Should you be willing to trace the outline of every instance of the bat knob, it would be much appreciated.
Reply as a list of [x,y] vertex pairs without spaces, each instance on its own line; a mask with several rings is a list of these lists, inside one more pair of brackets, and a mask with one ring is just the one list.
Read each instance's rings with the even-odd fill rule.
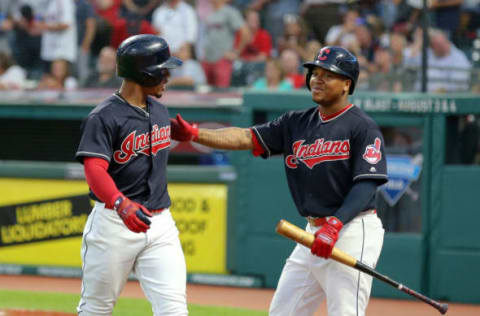
[[448,304],[444,303],[442,304],[440,304],[439,310],[442,315],[446,313],[448,309]]

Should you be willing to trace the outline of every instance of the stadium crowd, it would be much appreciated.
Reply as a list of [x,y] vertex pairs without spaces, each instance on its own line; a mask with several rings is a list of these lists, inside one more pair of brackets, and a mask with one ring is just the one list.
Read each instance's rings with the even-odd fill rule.
[[[357,90],[402,92],[407,91],[421,91],[420,76],[423,34],[420,27],[422,0],[130,0],[0,0],[0,89],[48,89],[117,88],[120,82],[115,73],[115,54],[117,46],[128,36],[136,34],[158,34],[167,40],[173,53],[184,61],[183,66],[172,72],[170,86],[191,89],[200,86],[207,86],[217,89],[244,87],[252,89],[288,91],[305,87],[303,62],[311,60],[323,45],[339,45],[351,50],[359,59],[361,70]],[[480,79],[475,69],[480,57],[480,0],[429,0],[429,48],[428,92],[480,91]]]

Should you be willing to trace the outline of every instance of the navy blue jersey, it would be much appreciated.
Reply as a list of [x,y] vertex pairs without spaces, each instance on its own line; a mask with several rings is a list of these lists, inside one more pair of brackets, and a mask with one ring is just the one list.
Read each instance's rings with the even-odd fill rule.
[[[317,107],[304,110],[289,112],[270,122],[252,127],[259,142],[265,151],[262,155],[264,159],[272,155],[283,154],[288,185],[297,208],[302,216],[314,216],[321,217],[334,215],[337,209],[342,205],[345,198],[355,182],[364,179],[373,179],[378,181],[379,185],[387,181],[386,163],[383,137],[376,123],[360,109],[353,105],[349,105],[344,111],[326,120],[321,118]],[[374,208],[374,200],[369,207]]]
[[[171,204],[167,189],[166,168],[170,143],[170,124],[168,110],[161,104],[152,98],[147,99],[148,112],[131,105],[118,95],[114,94],[103,102],[94,108],[84,120],[81,127],[82,134],[76,157],[83,164],[83,157],[97,157],[105,159],[109,162],[108,174],[112,177],[118,189],[127,197],[142,204],[149,209],[156,209],[167,208]],[[90,196],[96,200],[100,200],[90,191]]]

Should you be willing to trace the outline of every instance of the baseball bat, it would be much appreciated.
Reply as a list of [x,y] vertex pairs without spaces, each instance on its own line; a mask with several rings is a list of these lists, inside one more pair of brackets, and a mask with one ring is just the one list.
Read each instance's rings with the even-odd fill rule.
[[[382,274],[337,248],[334,247],[330,258],[341,263],[361,271],[386,283],[409,295],[410,295],[436,308],[441,314],[445,314],[448,309],[448,304],[438,302],[409,288],[402,284],[397,282]],[[277,233],[293,240],[309,248],[311,248],[315,238],[313,234],[309,233],[288,221],[281,219],[277,225],[276,229]]]

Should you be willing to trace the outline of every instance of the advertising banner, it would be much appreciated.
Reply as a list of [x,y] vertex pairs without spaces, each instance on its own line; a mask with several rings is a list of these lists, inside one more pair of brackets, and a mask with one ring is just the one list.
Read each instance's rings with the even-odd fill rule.
[[[87,194],[89,189],[84,181],[25,179],[14,179],[0,178],[0,192],[9,192],[0,196],[0,263],[32,265],[53,265],[75,267],[81,267],[80,248],[83,229],[93,205]],[[223,184],[193,184],[173,183],[168,185],[172,202],[171,211],[180,232],[180,238],[186,259],[188,272],[207,273],[226,273],[227,186]]]

